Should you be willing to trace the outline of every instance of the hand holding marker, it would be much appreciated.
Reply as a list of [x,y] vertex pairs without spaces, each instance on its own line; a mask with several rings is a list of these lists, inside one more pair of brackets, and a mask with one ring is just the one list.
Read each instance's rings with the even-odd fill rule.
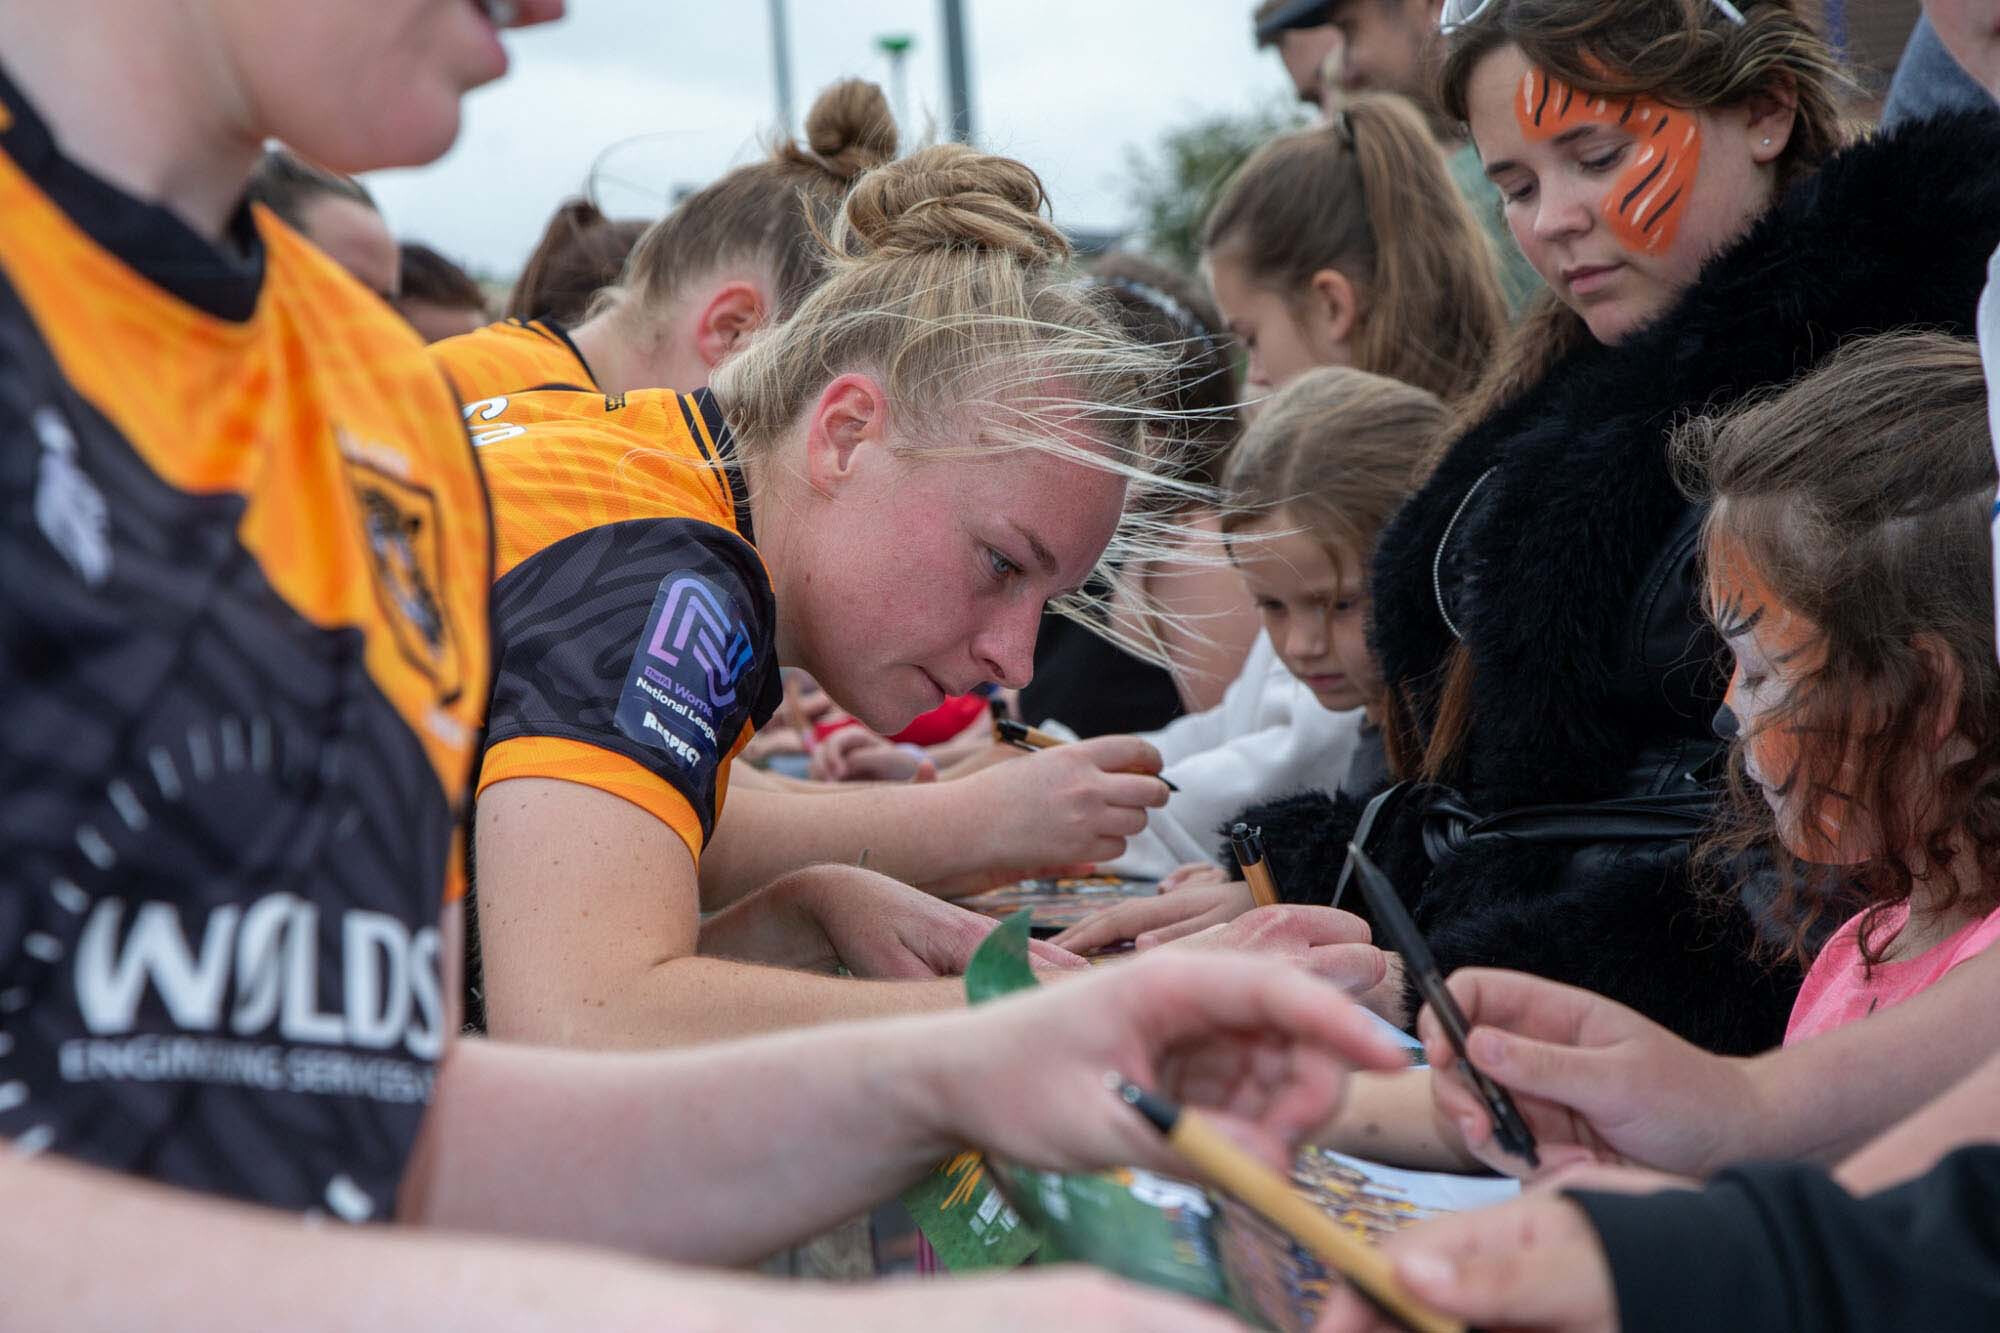
[[[1037,751],[1062,745],[1066,742],[1041,730],[1011,719],[996,718],[994,722],[994,732],[996,740],[1026,751]],[[1157,774],[1151,774],[1159,779],[1170,792],[1178,793],[1180,789],[1170,781]]]
[[1533,1135],[1509,1095],[1471,1062],[1467,1053],[1468,1025],[1427,945],[1393,886],[1357,843],[1349,843],[1349,860],[1376,922],[1388,932],[1392,946],[1402,957],[1406,968],[1443,1027],[1461,1066],[1493,1118],[1496,1140],[1503,1149],[1523,1159],[1531,1169],[1540,1166]]

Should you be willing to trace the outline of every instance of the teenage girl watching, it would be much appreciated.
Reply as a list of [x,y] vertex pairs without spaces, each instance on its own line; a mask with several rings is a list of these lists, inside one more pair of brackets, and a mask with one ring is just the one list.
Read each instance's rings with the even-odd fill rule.
[[[469,406],[498,506],[500,667],[478,800],[476,855],[487,1016],[494,1033],[586,1044],[645,1044],[957,1002],[957,985],[887,985],[750,966],[703,953],[801,965],[828,960],[822,935],[788,929],[756,898],[704,925],[698,919],[698,868],[740,744],[776,709],[779,663],[803,667],[864,723],[883,732],[983,681],[1024,685],[1044,604],[1082,588],[1119,530],[1128,481],[1146,482],[1162,440],[1151,407],[1160,357],[1128,340],[1073,271],[1063,237],[1041,214],[1040,182],[1021,164],[945,145],[863,175],[831,231],[830,274],[788,321],[770,327],[716,371],[711,392],[604,395],[543,391]],[[1166,790],[1149,771],[1095,773],[1135,833]],[[853,866],[802,872],[786,882],[849,898],[893,882]],[[892,933],[900,922],[882,913],[862,927]]]
[[1222,707],[1148,735],[1163,755],[1165,775],[1180,788],[1109,870],[1170,880],[1172,892],[1114,906],[1058,937],[1060,944],[1083,953],[1126,938],[1148,947],[1235,917],[1254,905],[1246,884],[1221,882],[1223,873],[1209,861],[1220,829],[1243,807],[1336,780],[1342,789],[1371,790],[1380,784],[1385,763],[1379,729],[1380,681],[1366,642],[1368,607],[1366,573],[1377,535],[1414,486],[1417,463],[1445,440],[1449,413],[1433,395],[1396,381],[1343,367],[1309,370],[1267,401],[1232,454],[1222,483],[1227,505],[1222,525],[1231,560],[1259,612],[1264,631]]
[[1224,187],[1203,228],[1203,262],[1218,305],[1247,354],[1247,388],[1253,396],[1268,393],[1315,365],[1344,365],[1401,380],[1452,402],[1467,392],[1485,369],[1508,322],[1491,246],[1452,184],[1433,136],[1410,103],[1387,93],[1353,96],[1329,123],[1279,136],[1255,151]]

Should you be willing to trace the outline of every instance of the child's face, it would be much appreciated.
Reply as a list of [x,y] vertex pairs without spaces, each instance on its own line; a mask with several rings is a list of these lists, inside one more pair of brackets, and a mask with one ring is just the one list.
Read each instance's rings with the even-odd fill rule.
[[1843,758],[1836,774],[1810,776],[1802,772],[1801,731],[1787,713],[1798,691],[1825,662],[1825,650],[1819,626],[1785,605],[1739,554],[1716,560],[1709,591],[1713,618],[1733,656],[1734,668],[1724,702],[1743,738],[1745,769],[1773,811],[1780,839],[1794,856],[1818,864],[1843,864],[1865,859],[1870,853],[1853,817],[1857,807],[1843,794],[1852,792],[1855,766],[1851,758]]
[[1320,705],[1335,712],[1365,706],[1380,692],[1380,679],[1366,642],[1368,604],[1363,563],[1346,553],[1338,570],[1324,546],[1286,512],[1236,530],[1230,542],[1231,555],[1259,611],[1280,660],[1291,673],[1309,687]]
[[1246,393],[1256,399],[1282,388],[1298,376],[1319,366],[1348,364],[1351,359],[1343,341],[1335,336],[1327,317],[1310,301],[1287,301],[1285,294],[1250,280],[1242,264],[1228,254],[1211,252],[1204,262],[1212,293],[1231,333],[1242,343],[1246,358]]

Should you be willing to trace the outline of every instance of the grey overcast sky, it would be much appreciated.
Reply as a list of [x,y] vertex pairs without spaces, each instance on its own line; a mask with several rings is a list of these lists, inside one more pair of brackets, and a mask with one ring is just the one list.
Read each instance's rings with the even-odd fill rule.
[[[556,204],[595,175],[596,197],[611,215],[656,216],[675,192],[756,157],[776,118],[768,10],[765,0],[572,0],[561,24],[510,35],[511,73],[467,100],[461,137],[449,155],[429,167],[367,176],[393,228],[491,274],[512,275]],[[976,133],[981,146],[1020,157],[1044,175],[1060,224],[1108,229],[1130,223],[1124,163],[1127,147],[1152,147],[1166,130],[1209,113],[1243,110],[1290,96],[1275,54],[1252,49],[1246,0],[966,0]],[[940,9],[937,0],[789,0],[795,114],[801,120],[816,90],[842,76],[871,77],[893,91],[877,36],[909,33],[906,142],[945,118]]]

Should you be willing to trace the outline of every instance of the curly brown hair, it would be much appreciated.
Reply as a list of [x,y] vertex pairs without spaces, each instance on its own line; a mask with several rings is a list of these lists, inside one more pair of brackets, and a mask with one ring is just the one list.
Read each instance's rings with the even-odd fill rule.
[[[1755,736],[1781,729],[1800,747],[1792,781],[1802,810],[1844,807],[1841,824],[1863,831],[1864,859],[1837,867],[1807,867],[1779,843],[1776,817],[1744,772],[1749,735],[1733,744],[1724,817],[1700,860],[1719,874],[1755,845],[1769,846],[1784,872],[1775,911],[1792,926],[1791,946],[1802,958],[1815,926],[1829,911],[1866,908],[1859,935],[1865,965],[1881,961],[1872,932],[1887,908],[1908,901],[1921,883],[1932,911],[2000,907],[2000,664],[1995,655],[1994,583],[1989,534],[1996,480],[1980,356],[1972,341],[1928,333],[1902,333],[1856,340],[1792,386],[1682,425],[1671,442],[1677,474],[1690,497],[1710,503],[1701,540],[1707,566],[1734,559],[1755,572],[1785,608],[1811,625],[1800,675]],[[1741,608],[1710,605],[1724,636],[1743,629]],[[1969,856],[1980,887],[1968,889],[1952,871]],[[1946,733],[1958,741],[1948,755],[1938,747]]]

